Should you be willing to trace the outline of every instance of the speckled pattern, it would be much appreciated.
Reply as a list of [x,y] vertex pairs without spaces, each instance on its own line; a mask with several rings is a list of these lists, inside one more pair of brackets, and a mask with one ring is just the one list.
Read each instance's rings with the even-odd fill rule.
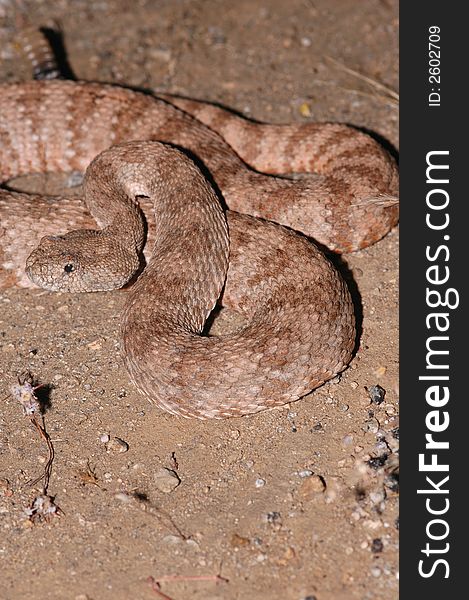
[[[183,104],[214,128],[227,135],[238,154],[216,133],[188,114],[165,102],[123,88],[92,84],[57,81],[45,81],[0,86],[0,181],[31,173],[83,171],[96,155],[110,145],[130,139],[156,139],[174,144],[190,151],[207,166],[230,209],[269,219],[305,233],[329,249],[342,252],[366,247],[381,238],[396,224],[398,217],[398,178],[395,162],[385,150],[370,137],[351,128],[337,124],[310,124],[285,126],[264,126],[252,124],[219,109],[204,110],[201,103]],[[62,198],[59,212],[40,213],[35,199],[17,198],[0,189],[0,287],[11,285],[15,278],[19,285],[28,284],[23,274],[24,260],[38,241],[35,232],[50,235],[75,227],[76,203],[67,214],[68,200]],[[249,169],[236,154],[250,161],[257,168],[275,173],[305,171],[313,173],[311,178],[294,181],[268,176]]]
[[[76,231],[64,236],[47,236],[27,260],[27,272],[34,282],[52,291],[95,291],[120,287],[130,279],[139,264],[138,257],[143,245],[143,224],[136,217],[139,213],[133,198],[143,195],[154,202],[154,233],[155,243],[149,263],[132,289],[124,314],[122,330],[125,361],[134,384],[155,404],[173,414],[203,418],[222,418],[248,414],[296,400],[341,371],[350,360],[355,341],[354,314],[349,292],[338,273],[315,245],[295,233],[275,224],[228,210],[228,223],[215,193],[193,162],[181,152],[158,142],[129,142],[112,147],[98,156],[86,171],[84,187],[86,200],[92,214],[103,227],[102,232]],[[200,336],[207,317],[217,302],[224,287],[224,305],[243,314],[248,322],[240,331],[221,337]]]
[[[183,325],[175,321],[164,335],[159,331],[169,319],[159,298],[167,288],[161,256],[154,267],[155,255],[137,287],[124,322],[124,354],[133,381],[154,403],[177,415],[219,418],[247,414],[296,400],[341,371],[350,359],[354,343],[353,308],[345,286],[313,246],[310,253],[307,242],[278,242],[282,230],[256,226],[259,250],[264,241],[268,251],[269,278],[257,267],[257,254],[249,257],[226,290],[229,302],[232,290],[253,292],[250,307],[256,326],[247,326],[239,336],[219,342],[198,335],[225,282],[227,264],[218,262],[219,243],[215,232],[201,248],[193,224],[199,219],[189,203],[184,212],[175,208],[178,195],[183,206],[191,199],[196,207],[197,178],[184,173],[174,180],[170,171],[151,159],[155,145],[125,146],[125,160],[116,152],[115,159],[123,171],[119,176],[107,154],[92,171],[96,189],[86,199],[90,213],[104,230],[102,234],[70,235],[65,239],[50,235],[26,262],[31,281],[55,291],[98,291],[122,287],[138,269],[146,229],[136,215],[112,199],[125,195],[153,197],[155,188],[166,192],[163,207],[155,204],[157,243],[175,229],[181,237],[182,249],[174,263],[164,247],[160,252],[173,269],[192,272],[193,280],[173,289],[166,306],[177,300],[187,305],[215,278],[218,284],[205,304]],[[206,164],[230,207],[299,229],[332,250],[357,250],[378,240],[397,222],[398,178],[394,159],[370,137],[340,124],[316,124],[285,126],[251,124],[221,109],[186,100],[181,106],[203,120],[204,124],[170,104],[123,88],[65,81],[47,81],[0,86],[0,162],[5,180],[25,174],[83,170],[102,149],[127,139],[163,140],[189,151]],[[24,282],[23,267],[19,260],[35,241],[32,231],[45,220],[59,232],[61,227],[76,229],[67,210],[67,198],[58,199],[66,223],[52,221],[50,212],[35,218],[36,205],[28,215],[23,207],[16,212],[18,198],[6,191],[0,192],[1,248],[0,283]],[[292,181],[270,177],[248,169],[238,155],[259,169],[276,173],[312,172],[311,180]],[[154,189],[143,181],[137,161],[163,174]],[[235,237],[238,228],[251,230],[253,221],[233,218],[231,223]],[[263,279],[260,296],[249,284],[251,272]],[[205,270],[196,276],[194,268],[207,262],[222,268]],[[266,317],[276,304],[283,319]],[[161,212],[169,217],[164,231],[158,221]],[[234,245],[234,252],[241,256],[250,246]],[[173,184],[176,195],[172,198],[164,178]],[[230,139],[236,155],[216,131]],[[77,251],[84,254],[78,269]]]

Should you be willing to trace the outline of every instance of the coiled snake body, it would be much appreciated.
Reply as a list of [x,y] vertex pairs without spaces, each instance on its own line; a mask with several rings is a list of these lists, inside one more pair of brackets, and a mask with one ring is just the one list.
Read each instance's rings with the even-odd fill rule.
[[[354,314],[348,289],[334,268],[312,241],[277,223],[299,230],[336,252],[361,248],[383,237],[397,221],[397,170],[394,161],[371,137],[341,124],[318,124],[275,126],[249,123],[218,108],[191,101],[174,100],[183,110],[165,101],[125,89],[98,84],[52,81],[0,85],[0,177],[3,182],[22,174],[57,171],[86,171],[84,188],[89,213],[75,198],[53,199],[0,190],[0,287],[32,285],[25,273],[25,262],[30,279],[49,290],[88,291],[120,287],[130,280],[139,267],[146,238],[139,203],[145,214],[153,247],[149,263],[129,292],[122,325],[122,347],[130,376],[139,389],[162,408],[176,414],[210,419],[247,414],[298,399],[342,370],[351,358],[355,341]],[[223,304],[245,315],[246,325],[222,337],[201,335],[206,319],[221,295]],[[310,176],[295,180],[258,173],[310,172]],[[230,210],[224,211],[217,192],[221,193]]]

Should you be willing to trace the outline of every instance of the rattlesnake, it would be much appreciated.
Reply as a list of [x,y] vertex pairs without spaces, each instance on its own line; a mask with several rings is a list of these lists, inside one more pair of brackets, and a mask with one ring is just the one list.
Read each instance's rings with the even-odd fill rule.
[[[355,340],[353,308],[347,286],[319,249],[304,237],[269,220],[302,232],[333,251],[342,252],[364,247],[383,237],[397,221],[397,169],[393,159],[370,136],[341,124],[316,124],[277,126],[248,123],[216,107],[174,98],[182,110],[165,100],[115,86],[59,80],[0,85],[0,182],[27,173],[83,171],[96,156],[84,178],[89,207],[104,234],[88,234],[98,242],[89,259],[78,256],[87,245],[76,233],[61,236],[67,230],[97,226],[76,198],[53,200],[0,189],[0,287],[32,285],[24,273],[25,261],[41,236],[47,236],[27,263],[31,278],[50,289],[107,289],[123,285],[133,274],[116,275],[118,256],[138,269],[140,251],[145,235],[134,198],[142,205],[155,246],[149,265],[129,292],[122,328],[124,358],[133,382],[155,403],[172,413],[200,418],[238,416],[298,399],[343,369],[351,358]],[[201,335],[205,320],[223,291],[223,303],[244,314],[248,324],[222,338]],[[120,232],[134,254],[113,241],[113,254],[103,250],[102,241]],[[113,274],[92,276],[98,252],[104,254]],[[295,180],[258,173],[311,172],[311,176]],[[224,214],[216,194],[220,192],[230,209]],[[81,260],[91,266],[86,275]],[[128,140],[156,140],[160,142],[132,142]]]

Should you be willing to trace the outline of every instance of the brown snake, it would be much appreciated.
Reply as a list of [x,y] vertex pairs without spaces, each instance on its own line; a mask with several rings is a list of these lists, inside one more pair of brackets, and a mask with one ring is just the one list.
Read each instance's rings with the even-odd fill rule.
[[[24,272],[25,261],[42,236],[47,236],[28,260],[29,276],[46,288],[67,291],[110,289],[124,285],[138,267],[145,234],[136,200],[140,200],[154,245],[148,266],[130,290],[122,325],[122,343],[126,365],[136,386],[162,409],[185,416],[220,418],[247,414],[298,399],[345,368],[352,355],[355,339],[353,307],[347,287],[321,251],[304,237],[264,218],[303,232],[333,251],[350,251],[364,247],[383,237],[397,222],[397,168],[392,158],[370,137],[342,124],[313,124],[280,126],[253,124],[218,108],[191,101],[172,99],[183,111],[166,101],[118,87],[87,83],[48,81],[0,85],[0,182],[28,173],[83,171],[96,156],[85,176],[86,209],[76,198],[56,199],[0,190],[0,287],[32,285]],[[238,330],[221,337],[201,335],[206,319],[222,293],[222,304],[242,313],[248,322]],[[259,173],[309,172],[310,176],[293,180]],[[206,179],[207,171],[231,210],[224,212],[215,191]],[[62,235],[66,231],[84,228],[96,229],[96,222],[103,231]],[[160,140],[189,151],[191,157],[165,144],[130,140]]]

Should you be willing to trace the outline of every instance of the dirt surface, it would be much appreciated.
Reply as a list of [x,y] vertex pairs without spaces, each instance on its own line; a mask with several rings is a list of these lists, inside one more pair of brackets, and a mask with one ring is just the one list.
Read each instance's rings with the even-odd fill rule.
[[[333,600],[395,599],[398,595],[397,554],[397,400],[397,236],[397,229],[373,247],[342,258],[353,276],[363,315],[360,347],[348,370],[298,403],[251,417],[217,422],[188,421],[162,413],[142,398],[130,384],[119,355],[119,321],[126,292],[80,295],[51,294],[38,290],[8,290],[0,295],[0,598],[92,600],[146,598]],[[69,64],[79,78],[120,83],[220,102],[256,119],[275,122],[317,120],[343,121],[370,130],[397,147],[397,109],[386,93],[345,71],[327,57],[397,90],[397,2],[372,0],[238,0],[165,0],[144,1],[38,0],[20,3],[32,24],[42,25],[54,18],[62,25]],[[45,415],[45,425],[56,452],[48,490],[61,510],[46,522],[25,512],[41,491],[41,482],[31,487],[28,482],[43,473],[48,454],[47,445],[9,391],[19,374],[29,370],[40,383],[48,384],[41,396],[49,402]],[[29,80],[31,67],[17,52],[18,3],[0,0],[0,81]],[[175,575],[173,580],[161,582],[161,595],[146,581]],[[387,393],[370,400],[369,388],[378,383]],[[193,580],[191,576],[211,576],[208,580]],[[228,580],[215,582],[216,574]]]

